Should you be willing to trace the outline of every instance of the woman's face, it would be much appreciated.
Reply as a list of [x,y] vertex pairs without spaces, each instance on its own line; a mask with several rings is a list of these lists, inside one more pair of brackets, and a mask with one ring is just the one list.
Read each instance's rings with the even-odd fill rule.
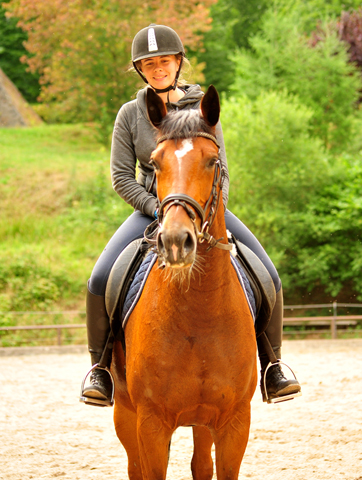
[[153,57],[141,60],[141,69],[149,84],[153,87],[157,89],[163,89],[168,87],[174,82],[180,63],[180,59],[177,59],[175,55],[167,55],[161,56]]

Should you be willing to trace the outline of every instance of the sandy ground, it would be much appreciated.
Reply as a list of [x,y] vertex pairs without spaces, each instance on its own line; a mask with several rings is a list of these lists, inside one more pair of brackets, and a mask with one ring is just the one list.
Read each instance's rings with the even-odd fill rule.
[[[89,367],[89,360],[85,348],[54,347],[26,349],[0,349],[0,382],[1,387],[0,414],[0,480],[52,479],[58,477],[64,479],[128,479],[126,455],[114,432],[111,408],[95,408],[78,403],[80,380]],[[284,341],[284,360],[292,365],[303,387],[303,397],[278,405],[262,404],[258,387],[252,403],[252,422],[249,443],[240,472],[240,479],[267,480],[340,480],[362,480],[362,340],[309,340],[307,341]],[[192,455],[191,428],[181,428],[174,434],[167,478],[176,480],[191,479],[189,463]]]

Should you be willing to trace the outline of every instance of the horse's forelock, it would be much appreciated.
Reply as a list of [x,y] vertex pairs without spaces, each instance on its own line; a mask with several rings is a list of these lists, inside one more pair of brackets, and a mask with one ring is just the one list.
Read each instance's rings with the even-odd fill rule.
[[212,128],[208,126],[198,110],[193,110],[172,111],[163,118],[159,128],[160,132],[160,136],[166,136],[171,139],[180,139],[193,137],[197,136],[197,132],[204,132],[209,134],[213,134]]

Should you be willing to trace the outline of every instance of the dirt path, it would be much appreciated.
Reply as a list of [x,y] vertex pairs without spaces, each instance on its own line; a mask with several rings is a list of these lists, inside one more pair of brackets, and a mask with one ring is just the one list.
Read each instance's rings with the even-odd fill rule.
[[[77,397],[82,376],[89,367],[86,349],[53,348],[48,350],[17,351],[17,355],[8,355],[14,350],[0,351],[0,383],[1,387],[0,416],[1,447],[0,480],[52,479],[58,477],[64,479],[78,479],[127,480],[126,454],[115,436],[112,420],[112,409],[100,409],[79,404]],[[261,402],[259,387],[252,402],[252,423],[250,439],[238,479],[269,480],[362,480],[362,340],[310,341],[286,341],[283,348],[284,360],[292,365],[303,387],[303,397],[278,405],[266,405]],[[192,452],[191,429],[180,428],[173,438],[168,478],[175,480],[191,479],[189,464]]]

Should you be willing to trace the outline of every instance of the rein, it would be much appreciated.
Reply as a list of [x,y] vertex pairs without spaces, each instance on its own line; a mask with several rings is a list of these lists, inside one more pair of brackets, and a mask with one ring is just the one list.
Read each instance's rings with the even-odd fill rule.
[[[202,208],[198,202],[188,195],[180,193],[178,194],[171,194],[165,197],[161,203],[157,211],[157,223],[160,228],[164,217],[172,206],[179,206],[183,207],[193,223],[196,236],[199,243],[206,241],[209,245],[207,251],[215,247],[224,250],[232,250],[233,245],[220,243],[225,238],[216,239],[208,232],[213,223],[219,206],[220,198],[220,194],[223,184],[225,176],[225,169],[221,166],[219,158],[215,164],[215,169],[213,182],[211,192],[204,208]],[[220,148],[218,143],[216,137],[205,132],[198,132],[195,136],[207,138],[212,141]],[[145,232],[145,240],[149,243],[155,243],[156,239],[148,237],[149,229],[147,228]],[[201,221],[201,231],[196,227],[196,217],[195,210]],[[158,138],[157,144],[170,139],[166,134]]]

